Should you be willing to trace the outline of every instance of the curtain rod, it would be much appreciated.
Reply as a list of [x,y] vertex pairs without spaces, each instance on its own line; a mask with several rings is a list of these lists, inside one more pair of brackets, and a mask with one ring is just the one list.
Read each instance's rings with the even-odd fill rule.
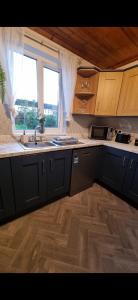
[[41,45],[46,47],[53,51],[58,53],[60,51],[56,49],[47,45],[42,42],[40,42],[35,39],[31,37],[26,34],[24,36],[36,42]]

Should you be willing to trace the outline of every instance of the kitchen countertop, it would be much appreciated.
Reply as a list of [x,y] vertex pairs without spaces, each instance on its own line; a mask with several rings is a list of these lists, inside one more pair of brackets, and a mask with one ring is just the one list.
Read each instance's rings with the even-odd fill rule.
[[101,140],[97,140],[83,139],[81,138],[78,140],[84,144],[77,144],[64,146],[60,146],[48,147],[36,149],[24,149],[22,145],[19,143],[14,141],[14,142],[1,143],[0,146],[0,158],[10,157],[23,155],[30,154],[44,153],[45,152],[58,151],[68,149],[72,149],[88,147],[96,146],[101,145],[109,146],[115,148],[127,151],[138,154],[138,147],[131,143],[130,144],[126,144],[118,143],[114,141]]

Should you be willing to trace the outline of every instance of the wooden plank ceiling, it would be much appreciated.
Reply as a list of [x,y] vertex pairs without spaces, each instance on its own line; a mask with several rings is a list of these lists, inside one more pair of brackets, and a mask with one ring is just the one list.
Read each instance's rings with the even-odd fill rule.
[[62,46],[83,58],[93,64],[102,69],[105,68],[116,68],[124,65],[134,61],[138,59],[138,27],[31,27],[29,28],[44,36],[48,38],[54,42]]

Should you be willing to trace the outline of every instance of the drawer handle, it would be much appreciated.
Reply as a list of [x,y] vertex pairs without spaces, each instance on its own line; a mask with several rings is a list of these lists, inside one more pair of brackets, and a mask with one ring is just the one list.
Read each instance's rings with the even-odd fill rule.
[[131,159],[130,164],[130,170],[132,167],[134,159]]
[[50,160],[50,168],[52,172],[54,169],[54,165],[52,157]]
[[44,175],[46,170],[45,169],[45,160],[42,160],[42,175]]
[[126,157],[124,155],[123,162],[123,167],[125,167],[125,163]]
[[86,152],[82,154],[85,156],[87,156],[91,154],[90,152]]

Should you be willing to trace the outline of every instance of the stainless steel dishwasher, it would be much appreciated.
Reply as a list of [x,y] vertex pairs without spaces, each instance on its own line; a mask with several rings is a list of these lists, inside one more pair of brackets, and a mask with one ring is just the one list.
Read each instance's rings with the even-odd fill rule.
[[98,147],[93,147],[89,148],[86,148],[74,150],[73,149],[72,164],[71,180],[70,187],[70,196],[71,196],[82,191],[83,190],[89,187],[93,184],[95,177],[96,179],[97,169],[97,161]]

